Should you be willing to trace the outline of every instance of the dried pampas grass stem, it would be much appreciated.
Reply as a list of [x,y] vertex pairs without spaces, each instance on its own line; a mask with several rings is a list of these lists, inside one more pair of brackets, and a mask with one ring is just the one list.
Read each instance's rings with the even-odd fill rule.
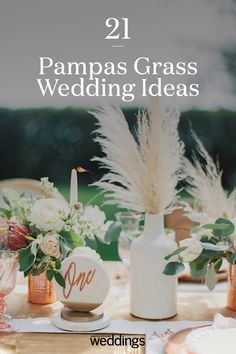
[[172,211],[174,207],[177,193],[176,187],[182,176],[181,172],[182,157],[184,150],[183,144],[180,141],[178,134],[179,113],[172,109],[167,109],[161,105],[158,99],[152,99],[150,108],[148,112],[140,111],[137,120],[137,141],[132,134],[124,115],[120,108],[105,105],[100,109],[92,113],[96,118],[98,122],[98,127],[95,140],[99,143],[105,156],[103,157],[96,157],[93,159],[99,162],[101,167],[107,169],[108,171],[101,180],[94,184],[108,193],[106,194],[108,203],[118,203],[119,206],[140,212],[157,213],[161,213],[165,214]]
[[226,216],[232,219],[236,216],[236,188],[231,194],[227,195],[222,184],[222,173],[217,162],[216,164],[207,151],[204,146],[195,133],[192,133],[194,139],[196,143],[196,150],[204,161],[203,165],[197,158],[195,153],[193,156],[193,164],[187,159],[185,159],[184,166],[185,173],[189,184],[188,191],[192,196],[200,201],[202,210],[198,213],[194,212],[194,210],[188,206],[184,205],[188,215],[192,220],[194,215],[195,217],[194,221],[202,222],[206,222],[207,217],[213,221],[222,216]]

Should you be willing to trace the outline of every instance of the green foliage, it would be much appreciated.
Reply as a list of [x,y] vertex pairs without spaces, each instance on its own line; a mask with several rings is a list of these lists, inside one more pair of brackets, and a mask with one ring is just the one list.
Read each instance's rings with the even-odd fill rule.
[[178,248],[173,252],[165,257],[165,260],[169,260],[171,258],[176,255],[178,255],[182,252],[188,248],[189,247],[184,246],[186,247],[180,247]]
[[64,288],[65,288],[65,281],[62,275],[59,271],[58,269],[54,269],[50,267],[49,267],[46,272],[46,276],[49,281],[52,281],[53,277],[55,279],[58,284]]
[[31,268],[35,261],[35,256],[31,251],[31,245],[26,248],[20,250],[19,253],[19,270],[25,272]]
[[120,235],[121,231],[121,223],[119,222],[115,222],[111,224],[106,233],[104,237],[105,243],[110,244],[112,242],[113,242],[117,241]]
[[61,267],[61,261],[60,260],[56,260],[55,263],[55,267],[58,271]]
[[11,211],[5,208],[2,208],[1,206],[0,211],[0,215],[7,218],[8,219],[12,218],[11,217]]
[[208,262],[204,262],[201,264],[200,264],[196,262],[191,262],[190,265],[190,267],[192,278],[197,280],[201,279],[203,280],[207,272],[207,266]]
[[233,233],[235,229],[234,224],[229,220],[224,218],[220,218],[216,220],[215,225],[220,225],[220,226],[224,225],[223,229],[213,229],[213,233],[214,235],[219,237],[223,239],[232,234],[234,234]]
[[184,264],[179,262],[171,262],[167,264],[163,272],[166,275],[175,275],[181,272],[185,269]]
[[66,244],[72,249],[76,247],[85,246],[85,242],[83,238],[79,235],[77,234],[73,231],[68,231],[70,232],[65,231],[61,231],[60,234],[61,237]]
[[53,270],[54,269],[50,268],[48,270],[47,268],[46,275],[47,278],[50,282],[52,280],[54,275]]
[[236,264],[236,252],[235,252],[231,254],[229,258],[229,262],[232,264]]
[[90,238],[86,237],[85,240],[86,246],[91,248],[95,250],[97,250],[98,244],[99,241],[98,241],[96,237],[92,238]]
[[64,288],[65,288],[66,284],[65,285],[65,281],[61,273],[58,271],[54,269],[53,272],[54,277],[58,284]]
[[214,265],[215,264],[211,263],[208,269],[206,277],[206,284],[209,290],[212,291],[214,289],[217,282],[216,274],[215,272]]

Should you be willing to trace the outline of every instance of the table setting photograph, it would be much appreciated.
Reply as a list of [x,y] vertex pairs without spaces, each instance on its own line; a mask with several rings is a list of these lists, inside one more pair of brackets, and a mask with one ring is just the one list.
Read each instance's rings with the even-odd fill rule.
[[42,0],[3,0],[0,6],[0,42],[1,46],[0,89],[0,354],[236,354],[236,57],[236,2],[232,0],[217,1],[207,0],[191,1],[139,0],[120,1]]

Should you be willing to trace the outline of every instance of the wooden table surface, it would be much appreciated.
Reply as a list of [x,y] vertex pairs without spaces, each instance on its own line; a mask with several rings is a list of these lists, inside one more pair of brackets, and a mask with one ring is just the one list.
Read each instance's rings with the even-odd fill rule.
[[[0,336],[0,354],[16,353],[23,354],[48,354],[55,353],[59,354],[64,353],[68,354],[73,353],[89,354],[97,353],[106,354],[110,353],[121,354],[141,354],[145,352],[143,348],[131,350],[123,347],[93,347],[90,342],[90,334],[67,334],[25,333],[18,333],[10,336]],[[236,313],[226,308],[226,284],[222,283],[217,286],[215,291],[211,293],[208,292],[204,285],[192,284],[179,284],[178,307],[178,315],[169,320],[171,321],[180,320],[189,320],[193,321],[202,320],[212,320],[215,313],[219,312],[227,316],[236,317]],[[26,286],[24,281],[20,280],[14,292],[7,297],[7,312],[15,318],[39,317],[51,316],[57,312],[61,306],[59,302],[49,305],[44,306],[31,304],[27,301]],[[118,275],[118,262],[108,262],[108,268],[111,274],[112,282],[111,293],[105,302],[104,307],[111,315],[113,319],[125,319],[133,321],[139,321],[129,314],[129,303],[127,295],[122,297],[122,290],[125,285],[117,279],[114,279],[114,274]]]

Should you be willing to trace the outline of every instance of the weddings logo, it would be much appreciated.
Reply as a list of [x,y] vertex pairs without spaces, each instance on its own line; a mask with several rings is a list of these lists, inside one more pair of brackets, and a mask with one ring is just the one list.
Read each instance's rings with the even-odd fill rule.
[[96,336],[92,335],[90,338],[91,345],[94,346],[113,346],[126,347],[130,347],[133,349],[137,349],[137,348],[145,346],[145,338],[141,337],[128,337],[121,334],[120,335],[110,334],[112,335],[102,336]]

